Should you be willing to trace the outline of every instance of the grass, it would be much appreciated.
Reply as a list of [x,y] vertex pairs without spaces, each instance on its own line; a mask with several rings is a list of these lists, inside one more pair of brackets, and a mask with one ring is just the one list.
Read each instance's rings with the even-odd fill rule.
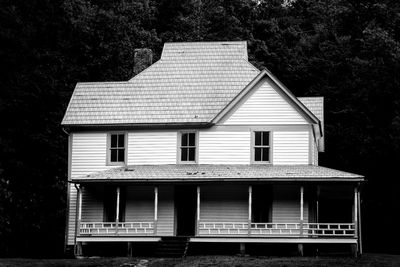
[[11,259],[0,259],[0,266],[35,266],[39,267],[44,266],[64,267],[87,266],[111,266],[126,267],[130,266],[141,267],[163,267],[174,266],[178,267],[185,266],[194,266],[198,267],[205,266],[224,266],[228,267],[251,266],[293,266],[297,267],[304,266],[338,266],[342,267],[351,266],[400,266],[400,255],[366,254],[360,258],[340,257],[255,257],[251,256],[247,257],[233,256],[190,256],[183,259],[165,258],[97,258],[71,259],[23,259],[19,258]]

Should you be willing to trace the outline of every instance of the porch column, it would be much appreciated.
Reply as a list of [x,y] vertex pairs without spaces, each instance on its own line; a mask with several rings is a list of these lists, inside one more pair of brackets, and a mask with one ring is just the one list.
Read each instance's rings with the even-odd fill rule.
[[200,235],[199,234],[200,220],[200,186],[197,186],[197,203],[196,214],[197,212],[196,218],[197,222],[196,223],[196,236]]
[[319,223],[319,203],[320,191],[320,187],[318,184],[317,189],[317,194],[316,198],[317,196],[316,203],[316,223]]
[[252,186],[249,186],[248,191],[248,234],[250,237],[251,233],[251,229],[252,213]]
[[304,216],[304,187],[302,186],[300,186],[300,236],[304,235],[303,234],[303,230]]
[[[77,202],[78,207],[77,216],[77,221],[75,237],[80,234],[81,221],[82,217],[82,191],[83,187],[82,186],[78,186],[77,188],[76,186],[77,192]],[[83,254],[82,251],[82,242],[76,242],[75,251],[75,256],[80,256]]]
[[358,211],[358,227],[359,249],[358,247],[360,256],[361,255],[363,254],[362,245],[362,237],[361,220],[361,208],[360,191],[360,184],[358,187],[357,193]]
[[79,234],[81,225],[82,213],[82,191],[83,187],[81,186],[79,186],[78,189],[78,221],[77,234]]
[[354,235],[357,239],[358,235],[357,231],[358,225],[358,202],[357,200],[358,196],[357,187],[355,187],[354,190],[354,215],[353,219],[354,225]]
[[356,238],[356,244],[353,244],[352,247],[352,251],[354,255],[354,257],[356,257],[358,256],[359,248],[358,243],[359,245],[358,232],[358,188],[356,185],[354,188],[354,198],[353,209],[354,207],[353,214],[354,233],[354,237]]
[[156,185],[154,188],[154,235],[157,235],[157,229],[158,213],[158,188]]
[[116,190],[117,195],[116,206],[116,217],[115,221],[116,225],[116,229],[115,231],[117,235],[118,232],[119,216],[119,212],[120,212],[119,208],[120,204],[120,187],[118,186]]

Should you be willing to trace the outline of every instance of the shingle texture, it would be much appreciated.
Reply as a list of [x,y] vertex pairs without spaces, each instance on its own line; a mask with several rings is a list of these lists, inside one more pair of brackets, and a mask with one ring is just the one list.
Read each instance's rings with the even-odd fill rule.
[[328,181],[333,180],[362,180],[363,176],[324,167],[311,165],[280,165],[276,166],[268,165],[210,165],[135,165],[117,168],[72,179],[76,181],[88,181],[95,180],[110,181],[114,180],[118,181],[122,180],[137,181],[160,181],[158,180],[173,181],[181,180],[184,181],[202,181],[237,180],[237,181],[254,179],[261,180],[294,180],[324,180]]
[[319,140],[320,144],[321,147],[322,145],[322,152],[324,149],[324,145],[325,147],[324,140],[325,140],[324,135],[324,98],[322,97],[298,97],[299,101],[300,101],[320,120],[321,124],[323,137]]
[[246,42],[211,42],[209,43],[166,43],[160,60],[130,80],[125,82],[78,83],[72,96],[62,123],[64,125],[94,125],[168,123],[206,123],[211,121],[250,81],[256,77],[259,71],[247,61],[247,47]]

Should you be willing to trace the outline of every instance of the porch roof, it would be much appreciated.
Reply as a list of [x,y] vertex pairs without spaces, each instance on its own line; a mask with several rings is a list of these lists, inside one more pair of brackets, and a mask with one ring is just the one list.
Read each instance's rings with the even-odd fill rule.
[[200,164],[174,164],[172,165],[133,165],[115,168],[100,172],[93,173],[80,177],[72,178],[72,182],[174,182],[207,182],[230,181],[363,181],[364,177],[360,175],[315,165],[222,165]]

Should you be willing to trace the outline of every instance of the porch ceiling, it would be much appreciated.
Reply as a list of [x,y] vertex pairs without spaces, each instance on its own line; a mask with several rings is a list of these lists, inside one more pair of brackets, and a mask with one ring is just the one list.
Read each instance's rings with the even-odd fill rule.
[[94,173],[81,177],[72,178],[72,182],[78,183],[83,182],[207,182],[230,181],[329,181],[363,181],[364,177],[360,175],[328,168],[319,166],[308,165],[234,165],[183,164],[179,165],[175,164],[173,165],[134,165],[117,168],[113,168],[105,171]]

